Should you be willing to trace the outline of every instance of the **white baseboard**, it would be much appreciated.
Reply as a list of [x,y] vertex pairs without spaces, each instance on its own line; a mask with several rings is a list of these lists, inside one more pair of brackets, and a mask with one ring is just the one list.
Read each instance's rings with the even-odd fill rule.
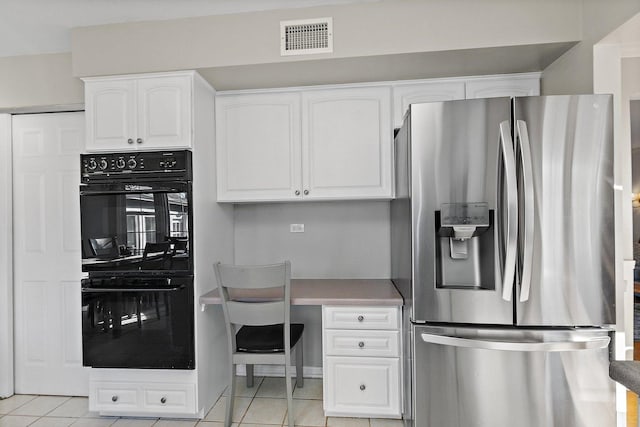
[[[284,377],[284,365],[254,365],[254,376],[277,377]],[[313,367],[305,366],[303,369],[303,374],[304,378],[323,378],[322,367]],[[236,375],[241,376],[246,376],[246,369],[245,365],[237,365],[236,371]],[[295,366],[293,366],[292,370],[294,377],[296,372]]]

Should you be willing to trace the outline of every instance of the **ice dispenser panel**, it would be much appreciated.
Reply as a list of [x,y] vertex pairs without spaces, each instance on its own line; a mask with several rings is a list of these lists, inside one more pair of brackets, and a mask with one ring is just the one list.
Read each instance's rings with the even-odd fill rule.
[[440,211],[436,212],[436,226],[438,238],[436,255],[437,287],[450,288],[494,289],[494,232],[487,232],[493,229],[493,212],[485,202],[450,203],[442,204]]

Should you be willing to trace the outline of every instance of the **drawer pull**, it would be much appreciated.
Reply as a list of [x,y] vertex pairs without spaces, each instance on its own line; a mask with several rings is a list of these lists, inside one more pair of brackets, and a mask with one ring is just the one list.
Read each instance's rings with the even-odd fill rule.
[[363,384],[361,384],[359,388],[360,388],[361,391],[364,391],[366,388],[367,387]]
[[361,322],[364,320],[364,316],[363,315],[359,315],[357,318],[358,321]]
[[167,398],[163,396],[160,400],[161,403],[164,404],[167,402]]
[[362,348],[364,347],[365,343],[362,341],[361,340],[358,344],[359,347]]
[[142,138],[137,138],[136,142],[139,144],[143,142]]
[[134,142],[132,138],[129,138],[127,141],[128,144],[133,144],[133,142]]
[[111,399],[112,401],[113,402],[117,402],[118,398],[117,394],[116,396],[115,394],[114,397],[113,395]]

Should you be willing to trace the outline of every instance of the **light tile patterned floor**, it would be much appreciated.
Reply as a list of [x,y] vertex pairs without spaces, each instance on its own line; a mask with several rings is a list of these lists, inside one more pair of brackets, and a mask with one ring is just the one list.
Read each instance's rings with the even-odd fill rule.
[[[183,420],[156,418],[148,418],[102,417],[89,411],[87,398],[75,397],[16,395],[0,401],[0,427],[69,427],[218,427],[223,427],[224,414],[227,397],[224,393],[203,420]],[[255,378],[255,385],[251,388],[246,387],[244,378],[239,377],[236,384],[236,394],[232,427],[287,426],[287,409],[284,378]],[[322,379],[305,379],[304,388],[296,388],[294,379],[294,403],[295,425],[314,427],[402,427],[402,421],[377,419],[325,417],[322,408]]]

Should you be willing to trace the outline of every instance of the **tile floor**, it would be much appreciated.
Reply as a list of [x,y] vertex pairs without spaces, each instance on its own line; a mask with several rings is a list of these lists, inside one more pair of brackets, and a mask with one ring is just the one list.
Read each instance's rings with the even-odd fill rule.
[[[40,427],[111,427],[223,427],[225,406],[227,397],[224,393],[203,420],[183,420],[156,418],[149,418],[101,417],[96,413],[89,412],[87,397],[77,397],[16,395],[0,401],[0,427],[21,427],[25,426]],[[284,378],[256,378],[254,387],[246,388],[244,378],[240,377],[237,382],[233,421],[232,427],[280,426],[287,425],[287,408]],[[314,427],[402,427],[402,421],[396,420],[353,418],[325,417],[322,408],[322,379],[305,379],[304,388],[294,388],[294,405],[295,425]]]

